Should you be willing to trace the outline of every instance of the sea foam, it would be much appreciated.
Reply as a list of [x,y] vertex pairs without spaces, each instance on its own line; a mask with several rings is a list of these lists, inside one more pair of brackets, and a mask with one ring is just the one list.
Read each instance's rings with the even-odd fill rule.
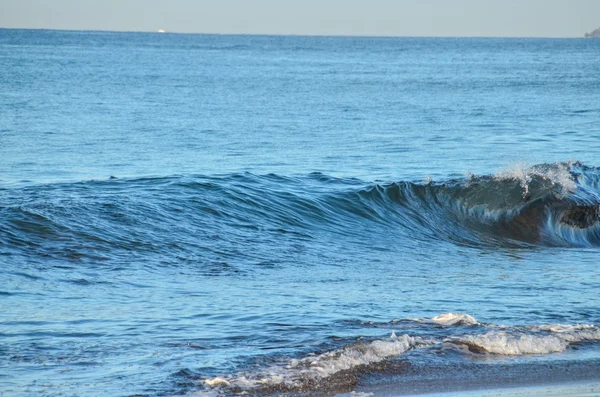
[[532,326],[519,326],[509,327],[498,325],[480,323],[474,316],[458,313],[445,313],[429,319],[415,318],[407,320],[446,326],[466,326],[479,325],[488,331],[482,334],[474,334],[435,339],[426,339],[403,334],[398,336],[393,330],[389,338],[376,340],[366,343],[357,343],[317,355],[310,355],[301,359],[292,359],[285,363],[267,368],[261,372],[215,377],[204,380],[204,384],[212,388],[234,388],[242,390],[274,387],[287,390],[302,390],[309,386],[358,368],[371,366],[401,355],[411,349],[441,346],[449,343],[468,346],[470,350],[479,353],[516,356],[521,355],[539,355],[563,352],[572,344],[587,341],[600,340],[600,328],[593,325],[578,325],[556,324]]
[[526,163],[518,163],[507,169],[501,171],[494,176],[498,180],[518,180],[524,191],[523,195],[526,196],[529,194],[530,184],[535,177],[543,179],[551,183],[559,188],[560,195],[564,196],[577,190],[577,184],[570,170],[572,163],[568,162],[566,163],[556,163],[551,166],[543,165],[528,166]]
[[[418,322],[423,323],[433,323],[445,326],[459,326],[474,325],[478,325],[479,323],[474,317],[467,314],[455,313],[450,312],[441,314],[432,318],[410,318],[405,320]],[[399,320],[394,321],[398,322]]]
[[555,324],[549,325],[508,327],[499,325],[481,323],[475,318],[467,314],[455,313],[444,313],[429,319],[423,318],[406,319],[426,324],[449,326],[481,326],[487,333],[426,339],[405,334],[397,335],[394,330],[389,338],[351,344],[344,347],[316,355],[309,355],[300,359],[292,359],[279,365],[273,365],[260,372],[221,376],[204,380],[204,384],[211,389],[223,388],[240,390],[271,389],[294,391],[305,390],[325,382],[336,383],[336,377],[343,376],[352,377],[352,371],[372,366],[401,355],[414,348],[434,348],[448,344],[465,345],[475,353],[506,355],[525,355],[559,353],[567,349],[571,344],[591,340],[600,340],[600,328],[590,325],[575,325]]
[[427,346],[433,342],[407,335],[396,335],[393,331],[391,336],[384,340],[377,340],[367,343],[352,344],[340,349],[313,356],[309,356],[299,360],[295,359],[290,360],[286,365],[270,367],[262,373],[252,374],[242,374],[235,376],[228,376],[211,378],[204,381],[207,386],[214,387],[234,387],[244,390],[265,387],[273,387],[286,388],[291,390],[302,389],[308,384],[313,384],[342,372],[350,370],[360,366],[365,366],[381,362],[395,356],[399,356],[412,348]]
[[511,328],[499,331],[493,330],[481,335],[469,335],[451,340],[452,342],[466,345],[479,352],[503,355],[519,355],[546,354],[563,352],[572,344],[587,341],[595,341],[600,340],[600,328],[590,325],[572,325],[554,324],[547,325]]
[[432,318],[432,321],[442,325],[450,326],[457,325],[478,325],[479,323],[475,318],[467,314],[445,313]]

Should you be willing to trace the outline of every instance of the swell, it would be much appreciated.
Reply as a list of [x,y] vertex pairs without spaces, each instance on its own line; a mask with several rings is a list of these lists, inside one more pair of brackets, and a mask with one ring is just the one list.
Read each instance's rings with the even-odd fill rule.
[[408,181],[366,184],[361,180],[334,178],[318,173],[302,176],[235,174],[216,176],[176,176],[163,178],[115,179],[68,184],[38,185],[0,190],[0,246],[4,252],[81,260],[152,252],[172,259],[193,257],[198,252],[212,252],[214,257],[223,260],[242,251],[249,252],[258,245],[291,244],[296,241],[345,237],[356,240],[387,235],[400,244],[410,241],[433,243],[443,241],[469,245],[596,247],[600,245],[600,174],[597,169],[577,163],[558,163],[517,169],[490,176],[475,176],[442,182],[413,183]]

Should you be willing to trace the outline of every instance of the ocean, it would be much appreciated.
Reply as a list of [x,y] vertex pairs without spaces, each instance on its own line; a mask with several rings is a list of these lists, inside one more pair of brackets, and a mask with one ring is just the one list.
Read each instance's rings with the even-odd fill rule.
[[600,40],[576,39],[417,38],[254,36],[0,29],[0,396],[273,396],[392,396],[481,387],[600,379]]

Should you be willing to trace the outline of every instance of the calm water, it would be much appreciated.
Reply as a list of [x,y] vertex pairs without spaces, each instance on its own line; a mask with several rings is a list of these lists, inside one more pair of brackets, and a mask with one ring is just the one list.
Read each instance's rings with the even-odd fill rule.
[[505,381],[600,379],[600,167],[600,40],[276,37],[0,30],[0,395],[134,396],[270,394],[282,392],[333,395],[354,391],[399,394],[488,377]]

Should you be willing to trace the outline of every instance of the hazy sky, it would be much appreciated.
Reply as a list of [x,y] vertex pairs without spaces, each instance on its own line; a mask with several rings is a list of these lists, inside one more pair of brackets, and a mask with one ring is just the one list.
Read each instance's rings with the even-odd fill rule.
[[136,31],[155,31],[159,29],[176,32],[337,35],[436,36],[505,36],[580,37],[600,26],[600,0],[209,0],[0,0],[0,27]]

